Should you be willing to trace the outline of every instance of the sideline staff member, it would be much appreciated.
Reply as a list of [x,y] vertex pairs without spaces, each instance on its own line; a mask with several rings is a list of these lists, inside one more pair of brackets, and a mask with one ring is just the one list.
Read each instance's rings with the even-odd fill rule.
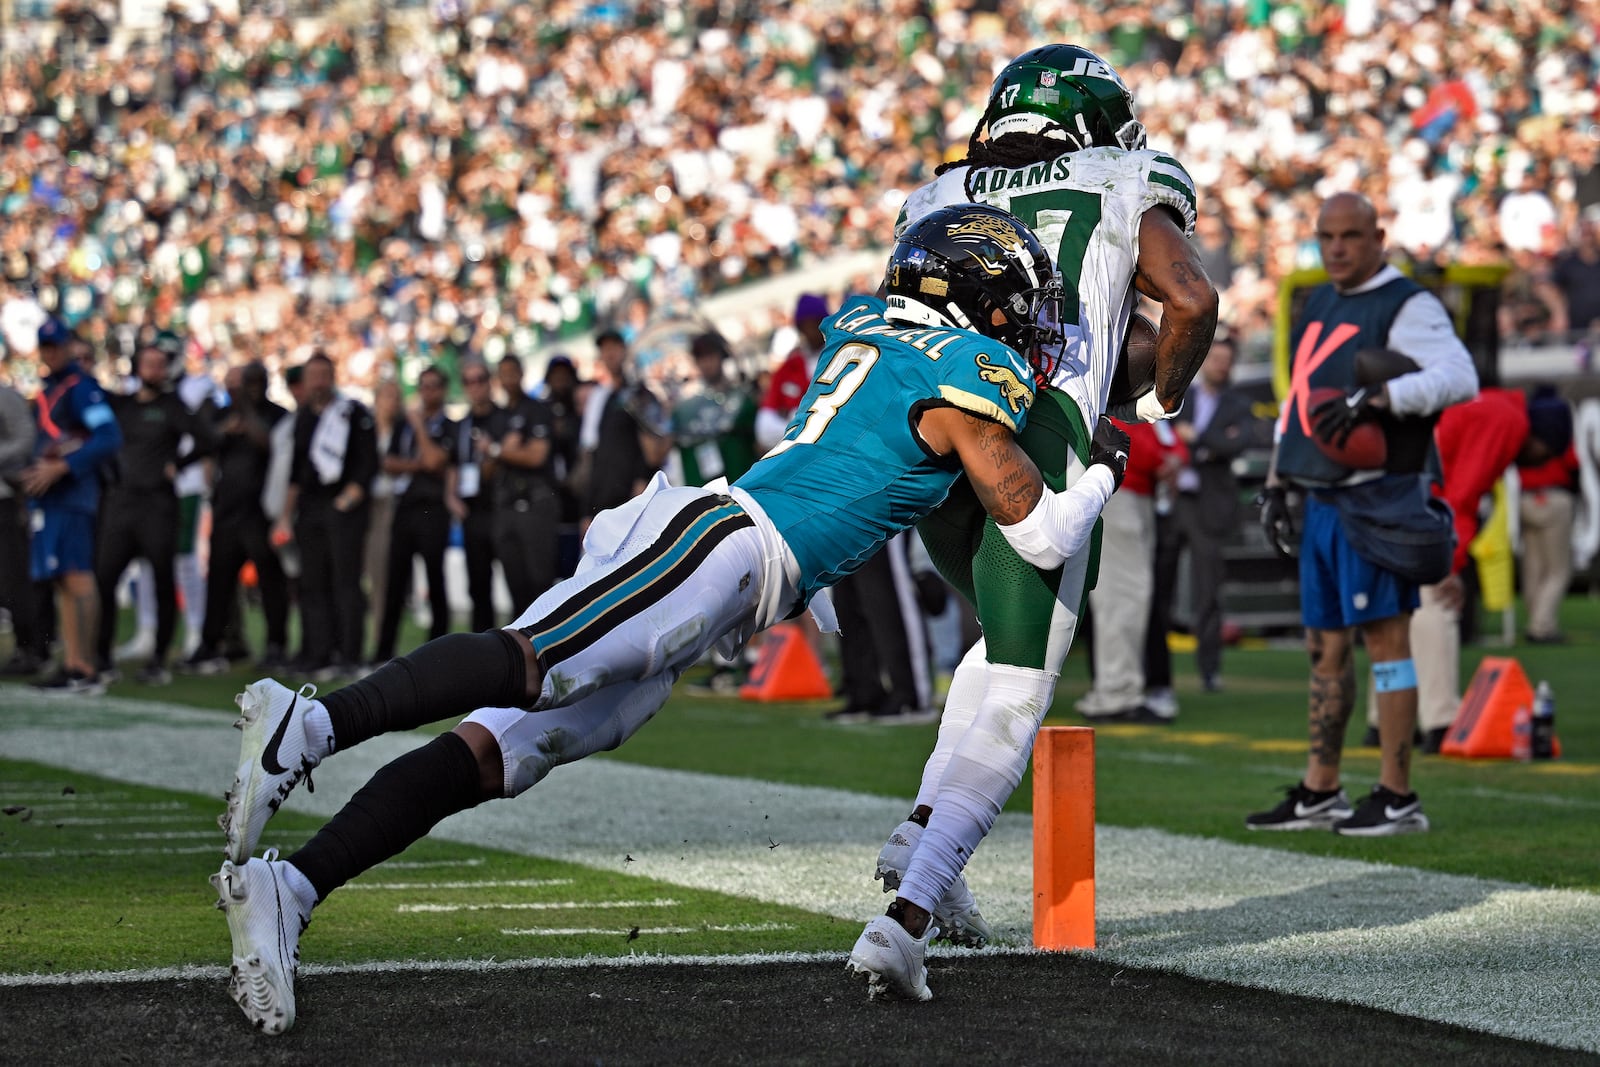
[[[1309,490],[1299,554],[1302,609],[1312,667],[1309,704],[1310,750],[1305,776],[1276,808],[1246,817],[1250,829],[1294,830],[1330,827],[1343,835],[1375,836],[1427,830],[1428,821],[1409,779],[1418,708],[1417,679],[1409,642],[1410,616],[1419,604],[1419,588],[1447,575],[1454,542],[1447,506],[1432,507],[1423,464],[1431,445],[1432,418],[1450,404],[1471,400],[1478,388],[1474,366],[1440,301],[1384,261],[1384,233],[1371,202],[1357,193],[1342,193],[1325,200],[1317,220],[1317,240],[1330,281],[1311,292],[1291,332],[1292,386],[1277,423],[1277,438],[1261,518],[1272,543],[1288,551],[1293,538],[1283,489],[1286,483]],[[1344,735],[1354,705],[1353,629],[1361,626],[1378,693],[1382,759],[1378,784],[1353,812],[1339,782]],[[1357,423],[1381,420],[1390,445],[1383,471],[1352,470],[1327,455],[1321,445],[1342,444]],[[1419,370],[1363,387],[1357,380],[1358,353],[1387,348],[1413,360]],[[1346,395],[1312,408],[1308,400],[1313,389],[1335,386]],[[1386,535],[1396,525],[1408,529],[1408,545]],[[1407,550],[1426,543],[1426,558],[1406,559]],[[1370,523],[1378,515],[1391,522],[1388,532]],[[1422,446],[1405,449],[1402,436]]]

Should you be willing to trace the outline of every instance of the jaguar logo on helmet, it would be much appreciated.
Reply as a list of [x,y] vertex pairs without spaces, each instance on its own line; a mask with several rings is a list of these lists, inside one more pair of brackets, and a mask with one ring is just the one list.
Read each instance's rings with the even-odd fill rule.
[[[1031,259],[1019,232],[1003,218],[989,213],[974,212],[965,215],[947,228],[947,233],[952,240],[963,245],[996,246],[1004,253],[1018,257],[1031,266]],[[990,254],[988,249],[972,249],[969,253],[989,276],[999,276],[1005,271],[1005,262]]]
[[974,359],[979,370],[979,377],[984,381],[999,386],[1002,397],[1010,408],[1013,414],[1018,414],[1030,407],[1033,400],[1033,391],[1010,366],[997,364],[989,360],[983,352]]

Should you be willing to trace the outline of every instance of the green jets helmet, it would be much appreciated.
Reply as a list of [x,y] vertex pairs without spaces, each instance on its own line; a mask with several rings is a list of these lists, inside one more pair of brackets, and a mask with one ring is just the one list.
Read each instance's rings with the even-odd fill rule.
[[980,128],[986,126],[991,140],[1015,132],[1036,134],[1069,142],[1075,150],[1098,146],[1137,150],[1145,147],[1145,128],[1134,116],[1132,96],[1119,74],[1103,58],[1077,45],[1055,44],[1032,49],[1009,62],[994,82]]

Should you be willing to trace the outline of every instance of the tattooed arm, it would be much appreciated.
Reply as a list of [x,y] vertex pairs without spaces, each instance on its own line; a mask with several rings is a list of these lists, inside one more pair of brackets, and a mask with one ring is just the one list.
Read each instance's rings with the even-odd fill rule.
[[1185,392],[1209,350],[1217,320],[1218,294],[1206,276],[1193,245],[1185,238],[1182,229],[1166,210],[1154,207],[1141,216],[1135,285],[1141,293],[1163,304],[1157,339],[1155,395],[1166,413],[1177,412]]
[[1111,460],[1093,461],[1088,471],[1062,493],[1047,490],[1033,461],[1023,452],[1009,428],[954,408],[944,407],[927,410],[921,417],[918,430],[931,450],[940,455],[957,455],[979,500],[1020,557],[1046,570],[1059,567],[1082,547],[1121,473],[1110,469]]

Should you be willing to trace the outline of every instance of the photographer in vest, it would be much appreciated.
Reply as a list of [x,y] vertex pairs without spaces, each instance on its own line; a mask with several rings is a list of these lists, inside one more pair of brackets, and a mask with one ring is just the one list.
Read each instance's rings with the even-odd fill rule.
[[[1262,830],[1332,829],[1345,835],[1378,836],[1428,830],[1428,821],[1409,779],[1418,710],[1417,676],[1409,641],[1410,614],[1419,606],[1419,588],[1448,576],[1455,542],[1449,507],[1431,496],[1427,474],[1434,422],[1445,406],[1472,399],[1478,390],[1475,367],[1439,300],[1384,261],[1384,232],[1371,202],[1359,194],[1341,193],[1323,202],[1315,231],[1329,282],[1311,291],[1290,330],[1291,387],[1279,417],[1260,520],[1271,542],[1283,553],[1299,556],[1302,609],[1311,664],[1309,707],[1310,750],[1305,776],[1276,808],[1247,816],[1247,827]],[[1343,743],[1355,699],[1354,628],[1360,627],[1372,664],[1379,709],[1381,764],[1378,786],[1353,811],[1339,780]],[[1285,493],[1290,487],[1305,491],[1304,527],[1297,539]]]

